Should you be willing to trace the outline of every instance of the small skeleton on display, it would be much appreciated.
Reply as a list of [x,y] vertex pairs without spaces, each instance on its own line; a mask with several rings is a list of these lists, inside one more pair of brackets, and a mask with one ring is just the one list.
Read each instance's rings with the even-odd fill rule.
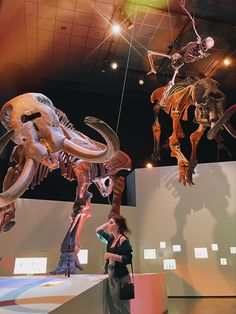
[[179,51],[183,54],[177,53],[175,53],[172,55],[163,54],[158,52],[148,51],[148,58],[150,63],[151,69],[147,74],[147,75],[152,74],[150,73],[156,74],[153,61],[152,56],[161,56],[169,58],[171,60],[171,64],[175,71],[172,79],[173,83],[179,69],[186,63],[192,63],[196,61],[197,60],[204,58],[208,56],[207,50],[213,47],[214,45],[214,41],[212,37],[208,37],[202,40],[200,37],[196,40],[198,41],[190,42]]
[[178,73],[180,68],[185,64],[192,63],[200,59],[205,58],[209,55],[208,50],[214,46],[214,39],[211,37],[207,37],[202,39],[197,32],[195,26],[195,22],[191,15],[185,7],[185,0],[178,0],[179,4],[188,15],[191,19],[194,31],[197,37],[197,41],[190,42],[181,49],[179,53],[175,52],[174,54],[170,55],[152,51],[148,50],[148,58],[151,68],[147,75],[152,74],[156,74],[153,60],[153,56],[159,56],[169,58],[171,61],[171,65],[174,69],[174,73],[172,78],[168,85],[163,98],[160,105],[164,106],[165,100],[168,96],[168,92],[175,83],[176,76]]

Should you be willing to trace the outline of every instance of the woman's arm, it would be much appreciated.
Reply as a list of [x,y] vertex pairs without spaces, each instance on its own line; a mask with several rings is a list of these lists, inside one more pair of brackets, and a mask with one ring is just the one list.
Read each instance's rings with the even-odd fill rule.
[[97,236],[103,243],[108,244],[108,243],[110,239],[110,235],[107,232],[103,231],[107,228],[108,222],[104,224],[103,224],[97,228],[96,229],[96,234]]
[[110,253],[106,252],[104,255],[104,260],[117,261],[117,262],[122,263],[122,255],[114,254],[115,253]]
[[129,242],[126,238],[122,239],[123,238],[122,236],[121,241],[122,243],[120,244],[119,249],[119,254],[109,253],[108,252],[104,254],[104,258],[105,260],[110,259],[108,260],[115,261],[121,263],[122,263],[125,265],[130,264],[132,260],[132,248]]
[[108,223],[108,222],[101,225],[97,228],[96,229],[96,233],[101,230],[105,230],[107,228],[108,224]]

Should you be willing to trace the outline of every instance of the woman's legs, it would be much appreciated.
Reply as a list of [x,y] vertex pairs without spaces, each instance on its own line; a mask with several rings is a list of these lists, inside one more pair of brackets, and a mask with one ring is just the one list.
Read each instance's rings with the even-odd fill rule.
[[[121,300],[119,295],[120,285],[120,279],[116,278],[113,277],[108,279],[107,291],[109,310],[110,310],[110,314],[131,314],[130,309],[130,300]],[[123,277],[122,280],[123,282]]]
[[114,280],[108,279],[107,290],[108,301],[109,309],[110,314],[120,314],[119,307],[119,298],[118,300],[119,295],[117,289],[117,285]]

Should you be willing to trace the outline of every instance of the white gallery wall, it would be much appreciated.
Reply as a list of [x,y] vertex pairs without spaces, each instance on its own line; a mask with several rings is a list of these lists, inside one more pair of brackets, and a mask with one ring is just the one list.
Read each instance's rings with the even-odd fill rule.
[[[57,266],[60,253],[60,246],[68,230],[70,223],[69,215],[73,206],[73,202],[50,201],[42,200],[18,199],[16,202],[16,225],[8,232],[0,234],[0,257],[2,257],[2,261],[0,261],[0,276],[8,276],[13,274],[15,258],[32,257],[47,257],[47,272],[51,271]],[[107,218],[111,208],[110,205],[98,204],[92,204],[91,209],[92,216],[86,220],[81,233],[81,249],[88,250],[88,264],[84,266],[84,271],[77,273],[85,273],[90,274],[99,273],[103,273],[103,267],[104,263],[103,256],[105,252],[105,244],[100,241],[96,236],[95,229],[100,225],[107,222]],[[134,250],[137,251],[137,227],[135,211],[135,207],[122,206],[121,212],[127,219],[132,230],[130,237]],[[138,255],[135,255],[134,260],[135,269],[139,269],[138,262]]]
[[[168,293],[171,296],[229,296],[236,295],[236,201],[235,195],[236,187],[236,162],[224,162],[198,165],[194,179],[196,185],[191,187],[184,187],[178,183],[177,174],[178,170],[176,166],[147,169],[138,169],[132,172],[128,179],[129,184],[136,184],[129,187],[129,197],[137,206],[122,206],[121,212],[127,219],[132,232],[130,237],[134,250],[134,267],[136,273],[165,272],[167,275]],[[12,275],[15,257],[48,257],[47,272],[56,267],[59,257],[60,245],[70,225],[69,216],[73,204],[68,202],[20,199],[16,203],[16,226],[7,233],[2,233],[0,237],[0,275]],[[88,250],[88,264],[84,266],[84,273],[103,273],[105,245],[98,240],[95,234],[96,227],[106,221],[110,209],[110,205],[92,204],[91,209],[92,217],[85,222],[81,237],[81,247]],[[144,253],[146,249],[145,256],[152,259],[144,259]]]
[[[217,296],[236,295],[236,192],[236,162],[225,162],[221,163],[198,164],[194,178],[195,185],[191,187],[183,186],[178,183],[178,166],[135,170],[136,194],[136,203],[139,214],[138,228],[139,232],[139,250],[140,272],[159,272],[163,271],[167,272],[168,294],[172,296]],[[143,249],[155,249],[156,259],[143,259]]]

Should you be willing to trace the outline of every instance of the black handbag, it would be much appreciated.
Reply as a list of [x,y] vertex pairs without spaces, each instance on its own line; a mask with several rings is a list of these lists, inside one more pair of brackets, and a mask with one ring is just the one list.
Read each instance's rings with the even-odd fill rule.
[[132,281],[134,282],[126,283],[120,283],[120,299],[123,300],[127,300],[134,299],[135,297],[134,281],[133,270],[133,266],[131,261],[132,277]]

